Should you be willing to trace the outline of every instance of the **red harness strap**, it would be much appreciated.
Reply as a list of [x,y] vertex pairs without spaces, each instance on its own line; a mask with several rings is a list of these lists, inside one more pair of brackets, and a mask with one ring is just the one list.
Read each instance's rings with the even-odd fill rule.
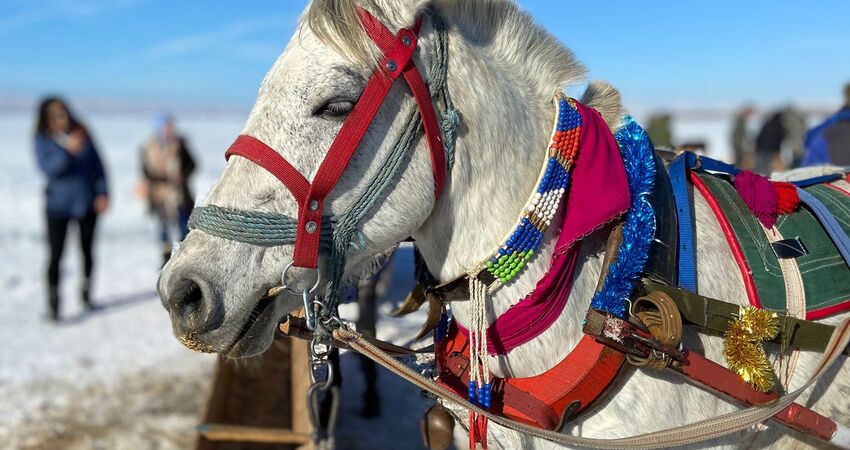
[[[490,411],[501,416],[541,428],[551,430],[559,429],[564,420],[572,418],[601,396],[617,375],[625,359],[623,354],[595,340],[589,336],[584,336],[575,348],[558,364],[549,370],[537,376],[522,378],[494,378],[490,381],[492,388],[492,402]],[[438,342],[436,350],[439,377],[437,381],[462,396],[466,396],[469,377],[469,345],[466,337],[458,331],[457,327],[453,322],[447,336]]]
[[444,186],[446,170],[444,149],[439,125],[428,88],[412,58],[416,48],[421,19],[417,21],[412,29],[403,29],[394,35],[372,15],[363,9],[358,9],[360,20],[366,32],[384,54],[380,66],[374,72],[348,118],[342,126],[311,183],[276,151],[260,141],[250,136],[239,136],[226,153],[226,158],[235,155],[242,156],[261,166],[274,175],[293,195],[299,205],[298,220],[293,265],[304,268],[316,268],[323,209],[325,198],[334,188],[366,133],[396,79],[402,76],[410,88],[416,100],[420,111],[431,156],[435,186],[435,197],[439,198]]

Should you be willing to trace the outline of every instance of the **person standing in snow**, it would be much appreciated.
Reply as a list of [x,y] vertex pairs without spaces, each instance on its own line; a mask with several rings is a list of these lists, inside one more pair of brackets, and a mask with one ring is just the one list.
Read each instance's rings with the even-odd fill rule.
[[[177,133],[173,117],[167,114],[161,114],[155,118],[153,134],[142,147],[143,189],[146,193],[151,212],[157,216],[160,226],[160,241],[162,245],[163,264],[170,258],[173,240],[182,241],[188,233],[188,223],[189,215],[194,205],[194,200],[187,181],[197,167],[185,139]],[[172,235],[176,230],[177,236]]]
[[738,167],[744,169],[752,169],[755,163],[754,145],[748,130],[749,125],[749,121],[754,112],[752,106],[745,106],[735,114],[731,138],[731,142],[733,150],[734,164]]
[[69,223],[74,222],[78,225],[84,265],[81,289],[81,300],[86,310],[94,309],[91,297],[91,282],[94,264],[94,259],[92,250],[98,216],[107,210],[109,202],[106,174],[101,159],[88,131],[73,115],[65,102],[57,97],[48,97],[39,105],[35,138],[35,152],[39,168],[47,176],[46,195],[46,213],[49,250],[49,262],[47,271],[49,319],[58,322],[60,313],[60,266]]
[[784,170],[784,166],[780,156],[783,143],[786,139],[787,133],[784,127],[783,120],[783,111],[777,111],[769,116],[763,125],[756,139],[756,160],[755,171],[764,175],[768,175],[774,171]]

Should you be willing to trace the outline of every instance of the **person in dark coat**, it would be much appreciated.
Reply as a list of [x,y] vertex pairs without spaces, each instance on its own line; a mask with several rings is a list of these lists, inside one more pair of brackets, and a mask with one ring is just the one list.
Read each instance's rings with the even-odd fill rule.
[[163,113],[155,119],[155,132],[142,147],[143,189],[146,193],[150,209],[159,219],[163,261],[167,261],[170,257],[173,240],[182,241],[188,233],[188,223],[189,215],[194,205],[194,200],[189,187],[189,179],[195,169],[196,165],[185,139],[177,133],[173,117]]
[[783,111],[773,113],[764,124],[756,139],[756,171],[763,174],[768,174],[775,170],[782,170],[782,164],[780,157],[782,145],[786,138],[786,131],[783,124]]
[[827,164],[842,166],[850,166],[850,82],[844,88],[845,105],[840,110],[807,133],[805,140],[806,154],[803,161],[804,166]]
[[752,169],[755,163],[754,149],[753,142],[748,131],[749,121],[754,112],[752,106],[745,106],[735,114],[733,128],[731,136],[731,142],[733,150],[734,164],[740,168],[745,169]]
[[49,262],[47,271],[49,318],[54,321],[59,321],[60,305],[60,265],[69,223],[74,222],[78,227],[84,263],[83,272],[84,277],[81,286],[81,299],[87,311],[93,308],[91,297],[91,284],[94,262],[92,250],[98,216],[106,211],[109,204],[106,174],[100,157],[88,131],[73,115],[65,102],[58,98],[51,97],[42,101],[39,107],[35,137],[35,150],[39,168],[47,176],[46,201],[47,233],[49,248]]

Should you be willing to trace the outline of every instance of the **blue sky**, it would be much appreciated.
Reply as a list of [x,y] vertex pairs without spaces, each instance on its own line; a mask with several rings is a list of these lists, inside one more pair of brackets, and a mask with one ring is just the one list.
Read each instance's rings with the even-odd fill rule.
[[[777,0],[691,2],[685,1],[584,2],[556,0],[522,0],[521,5],[576,53],[594,77],[608,80],[621,90],[628,104],[653,107],[700,106],[730,106],[747,100],[768,105],[793,101],[804,104],[837,105],[842,84],[850,80],[850,2],[839,0],[812,2]],[[246,107],[251,105],[262,77],[287,43],[306,0],[176,1],[146,0],[84,0],[60,1],[0,0],[0,95],[31,97],[54,91],[74,97],[168,104],[175,103]]]

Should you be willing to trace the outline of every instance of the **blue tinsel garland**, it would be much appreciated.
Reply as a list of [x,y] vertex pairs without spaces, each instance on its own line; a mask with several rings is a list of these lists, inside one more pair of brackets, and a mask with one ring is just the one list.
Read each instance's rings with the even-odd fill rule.
[[611,264],[601,290],[595,294],[591,303],[592,307],[625,319],[628,311],[627,302],[637,281],[647,262],[650,245],[655,233],[655,213],[648,199],[653,190],[656,171],[653,148],[646,133],[631,117],[627,117],[625,125],[617,132],[616,136],[625,165],[631,197],[631,203],[623,229],[623,241],[619,249],[617,261]]

